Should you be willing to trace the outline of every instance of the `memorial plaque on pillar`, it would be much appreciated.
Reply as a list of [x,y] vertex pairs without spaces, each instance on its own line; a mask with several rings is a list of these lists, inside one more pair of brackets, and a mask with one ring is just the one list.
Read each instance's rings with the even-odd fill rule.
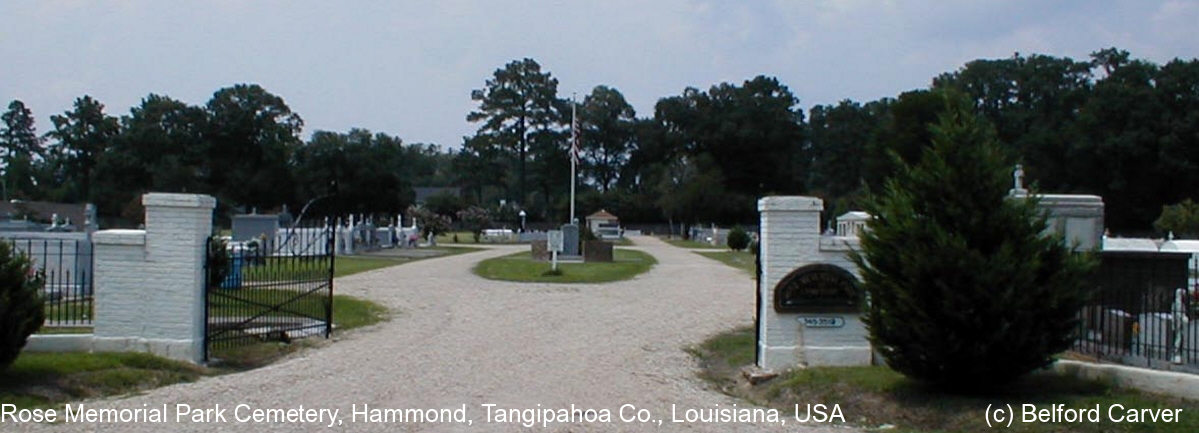
[[823,264],[805,266],[795,270],[782,279],[774,288],[774,307],[777,312],[798,313],[845,313],[856,314],[862,311],[862,294],[855,277],[849,272],[835,265]]

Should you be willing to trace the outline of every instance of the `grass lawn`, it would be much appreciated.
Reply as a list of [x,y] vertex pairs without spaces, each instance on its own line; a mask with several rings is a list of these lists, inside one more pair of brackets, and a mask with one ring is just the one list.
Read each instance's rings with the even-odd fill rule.
[[[307,279],[318,280],[323,278],[327,263],[324,258],[297,258],[267,257],[267,266],[245,265],[241,268],[243,282],[265,282],[289,279]],[[481,248],[469,247],[445,247],[425,248],[421,251],[438,252],[442,254],[425,257],[413,257],[372,255],[334,256],[334,277],[337,278],[386,267],[427,259],[479,251]]]
[[546,275],[552,265],[548,262],[533,261],[529,252],[522,252],[481,261],[474,269],[474,273],[482,277],[495,280],[530,282],[571,283],[601,283],[629,279],[650,269],[657,261],[650,255],[640,251],[630,249],[614,248],[614,261],[610,263],[559,263],[560,275]]
[[[781,414],[792,415],[796,403],[802,408],[809,403],[838,404],[847,422],[859,427],[892,432],[988,432],[998,430],[1021,432],[1199,432],[1199,402],[1117,388],[1108,383],[1044,373],[1034,374],[1003,390],[975,395],[953,395],[931,390],[885,367],[826,367],[795,370],[758,386],[750,386],[740,375],[739,368],[753,362],[754,333],[752,329],[743,328],[715,336],[689,351],[701,361],[701,376],[727,393],[761,405],[779,408]],[[1011,405],[1020,414],[1022,404],[1028,403],[1044,410],[1054,404],[1064,404],[1066,408],[1101,408],[1099,423],[1023,423],[1018,416],[1010,428],[989,429],[985,420],[988,405]],[[1114,423],[1107,418],[1107,409],[1117,403],[1128,409],[1182,409],[1179,423]]]
[[[88,398],[132,393],[181,382],[192,382],[204,376],[218,375],[260,367],[305,347],[326,344],[324,339],[308,338],[290,344],[268,342],[213,351],[212,357],[221,359],[219,365],[205,367],[166,359],[143,353],[43,353],[23,352],[8,369],[0,373],[0,403],[12,403],[22,408],[39,407],[57,407],[67,402]],[[371,325],[387,319],[388,308],[373,302],[344,295],[333,295],[335,332]]]
[[213,370],[183,362],[173,361],[142,353],[22,353],[8,369],[0,373],[0,402],[14,404],[20,407],[52,407],[68,401],[117,394],[125,394],[181,382],[192,382],[203,376],[213,374]]
[[468,231],[457,231],[455,232],[449,232],[440,234],[436,236],[436,241],[439,245],[452,243],[463,244],[516,244],[520,242],[502,242],[488,241],[482,238],[480,234],[480,242],[476,242],[472,233]]
[[755,256],[751,252],[745,251],[733,251],[729,251],[695,252],[697,254],[725,263],[725,264],[743,271],[752,277],[755,276]]
[[708,243],[692,240],[685,240],[681,238],[671,237],[661,237],[661,239],[669,244],[680,248],[695,249],[702,249],[723,250],[727,248],[721,246],[714,246]]
[[[327,339],[307,338],[290,343],[266,342],[214,351],[210,356],[221,361],[208,367],[169,360],[144,353],[22,353],[11,367],[0,373],[0,403],[14,403],[19,407],[59,407],[64,403],[88,398],[133,393],[174,383],[194,381],[201,377],[240,371],[264,366],[286,355],[306,347],[327,344]],[[389,312],[387,308],[374,302],[345,295],[335,294],[333,300],[334,333],[371,325],[387,319]],[[413,259],[337,257],[338,276],[409,262]],[[211,305],[213,314],[237,315],[239,301],[215,296]],[[305,297],[289,308],[313,313],[323,310],[322,297]],[[242,296],[278,294],[286,297],[290,292],[265,289],[240,289],[230,292]],[[91,333],[88,327],[44,328],[41,333]],[[475,250],[465,248],[452,254]]]
[[337,256],[335,260],[335,278],[342,277],[358,273],[415,261],[449,256],[483,250],[479,248],[473,247],[440,246],[421,249],[425,251],[440,251],[444,254],[427,257],[403,257],[381,256]]

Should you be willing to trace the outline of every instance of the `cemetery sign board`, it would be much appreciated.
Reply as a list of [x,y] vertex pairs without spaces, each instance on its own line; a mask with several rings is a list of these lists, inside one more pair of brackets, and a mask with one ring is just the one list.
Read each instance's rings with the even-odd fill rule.
[[552,252],[563,252],[564,240],[563,232],[559,230],[552,230],[547,232],[547,249]]
[[856,278],[846,270],[837,266],[828,264],[813,264],[796,269],[781,280],[774,288],[774,306],[776,311],[791,313],[860,313],[862,309],[862,296]]

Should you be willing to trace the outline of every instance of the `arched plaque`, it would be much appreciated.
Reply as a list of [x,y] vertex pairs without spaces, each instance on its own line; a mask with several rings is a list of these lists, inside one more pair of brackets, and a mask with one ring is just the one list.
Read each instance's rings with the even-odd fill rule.
[[774,307],[777,312],[804,313],[860,313],[862,308],[861,303],[862,297],[856,278],[848,271],[838,266],[827,264],[813,264],[796,269],[781,280],[774,288]]

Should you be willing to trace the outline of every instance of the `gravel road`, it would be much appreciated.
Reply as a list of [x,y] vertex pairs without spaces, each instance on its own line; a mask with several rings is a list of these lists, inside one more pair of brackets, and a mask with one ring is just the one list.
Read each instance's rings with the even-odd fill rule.
[[[850,431],[845,428],[807,426],[795,422],[790,411],[781,412],[788,424],[672,423],[672,405],[680,418],[686,409],[753,408],[749,404],[718,393],[696,377],[697,364],[683,349],[719,332],[752,323],[754,298],[750,278],[737,270],[646,236],[633,241],[660,262],[649,272],[627,281],[596,285],[567,285],[494,282],[474,276],[469,269],[479,261],[528,247],[503,246],[478,252],[411,263],[338,279],[335,291],[371,299],[392,308],[396,317],[383,324],[337,336],[336,341],[260,369],[156,389],[139,396],[87,402],[89,408],[133,408],[169,406],[167,423],[111,424],[6,425],[4,430],[71,431],[560,431]],[[374,408],[462,409],[471,423],[373,423],[351,417],[354,406]],[[239,416],[248,415],[247,409],[336,409],[341,424],[327,430],[328,419],[310,423],[239,423],[234,419],[236,406],[244,403]],[[498,421],[510,409],[570,409],[572,404],[581,414],[602,416],[605,410],[611,413],[611,422],[551,422],[544,428],[539,417],[531,429],[519,422]],[[174,422],[178,403],[201,409],[220,405],[227,423]],[[648,411],[649,423],[621,422],[620,409],[624,404]],[[625,415],[638,414],[626,405]],[[488,404],[494,404],[489,422]]]

